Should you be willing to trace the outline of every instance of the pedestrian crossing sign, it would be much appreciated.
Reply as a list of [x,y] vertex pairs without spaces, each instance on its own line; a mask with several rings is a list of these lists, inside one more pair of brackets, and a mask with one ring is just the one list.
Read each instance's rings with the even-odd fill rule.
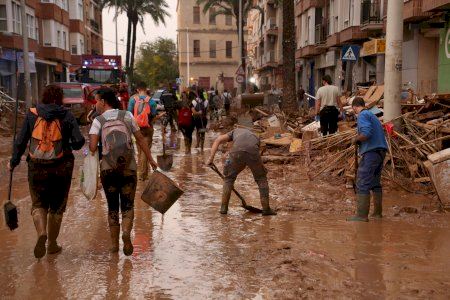
[[342,61],[357,61],[359,57],[360,48],[359,46],[351,45],[344,45],[342,49]]

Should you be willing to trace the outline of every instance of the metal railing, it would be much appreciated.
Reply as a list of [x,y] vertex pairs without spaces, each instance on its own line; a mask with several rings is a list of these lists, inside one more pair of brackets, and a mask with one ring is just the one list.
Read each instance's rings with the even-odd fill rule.
[[315,45],[327,43],[326,42],[328,34],[328,30],[326,29],[329,27],[323,24],[317,24],[315,27]]
[[380,2],[377,0],[363,0],[361,6],[361,24],[365,25],[366,24],[377,24],[382,23],[381,9]]

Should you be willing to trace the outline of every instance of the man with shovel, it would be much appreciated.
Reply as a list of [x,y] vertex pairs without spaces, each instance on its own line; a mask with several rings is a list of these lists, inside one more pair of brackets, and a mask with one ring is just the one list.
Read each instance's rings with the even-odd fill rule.
[[262,209],[262,215],[277,215],[270,207],[269,202],[269,189],[267,177],[267,170],[263,165],[259,150],[260,146],[260,141],[258,137],[248,129],[242,128],[237,128],[226,134],[219,136],[215,141],[212,147],[210,157],[207,162],[207,165],[213,166],[214,158],[220,144],[230,142],[234,142],[225,162],[224,169],[224,181],[222,199],[222,203],[220,211],[221,214],[227,214],[229,202],[234,183],[239,173],[243,171],[248,166],[252,172],[254,178],[259,188],[260,198]]

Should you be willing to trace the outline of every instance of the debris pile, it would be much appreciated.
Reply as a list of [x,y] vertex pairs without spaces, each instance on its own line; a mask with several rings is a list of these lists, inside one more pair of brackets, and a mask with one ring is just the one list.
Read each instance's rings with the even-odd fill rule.
[[[0,135],[11,135],[13,130],[15,115],[15,109],[16,101],[12,98],[6,94],[0,90]],[[24,105],[23,101],[19,101],[19,107],[18,124],[21,124],[24,116]]]

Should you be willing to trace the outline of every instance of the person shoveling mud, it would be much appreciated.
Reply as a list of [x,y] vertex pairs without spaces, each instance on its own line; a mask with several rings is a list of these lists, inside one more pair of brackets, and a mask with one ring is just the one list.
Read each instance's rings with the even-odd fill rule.
[[119,235],[120,231],[119,216],[119,204],[122,215],[122,239],[124,243],[123,250],[124,254],[128,256],[133,253],[133,246],[131,240],[131,231],[133,226],[134,214],[134,201],[137,183],[136,164],[132,144],[131,135],[133,134],[139,147],[141,147],[153,169],[157,169],[157,165],[152,157],[148,144],[133,116],[129,111],[119,110],[120,104],[113,90],[108,88],[104,88],[99,90],[97,98],[97,111],[103,113],[95,119],[89,132],[90,143],[89,147],[92,152],[97,151],[99,139],[101,139],[103,155],[100,166],[101,172],[101,179],[108,204],[108,223],[110,228],[111,240],[111,252],[116,253],[119,249]]
[[248,166],[252,172],[254,178],[259,188],[260,199],[263,210],[262,215],[277,215],[270,207],[269,202],[269,189],[267,177],[267,171],[262,162],[259,150],[260,142],[259,138],[248,129],[238,128],[226,134],[219,136],[215,141],[212,147],[210,157],[207,162],[207,165],[213,166],[214,158],[220,144],[233,141],[233,145],[226,160],[224,168],[224,181],[222,199],[222,203],[220,211],[221,214],[227,214],[229,202],[235,181],[238,175]]
[[[42,258],[46,253],[53,254],[61,252],[62,248],[57,242],[63,216],[66,208],[71,182],[74,163],[74,156],[71,150],[79,150],[84,145],[85,140],[80,131],[75,118],[72,113],[63,107],[63,89],[50,85],[44,90],[40,104],[28,111],[20,132],[14,144],[14,149],[10,163],[11,170],[18,166],[29,142],[28,163],[28,178],[30,194],[32,201],[31,213],[38,237],[34,250],[35,258]],[[49,246],[46,247],[47,237]]]

